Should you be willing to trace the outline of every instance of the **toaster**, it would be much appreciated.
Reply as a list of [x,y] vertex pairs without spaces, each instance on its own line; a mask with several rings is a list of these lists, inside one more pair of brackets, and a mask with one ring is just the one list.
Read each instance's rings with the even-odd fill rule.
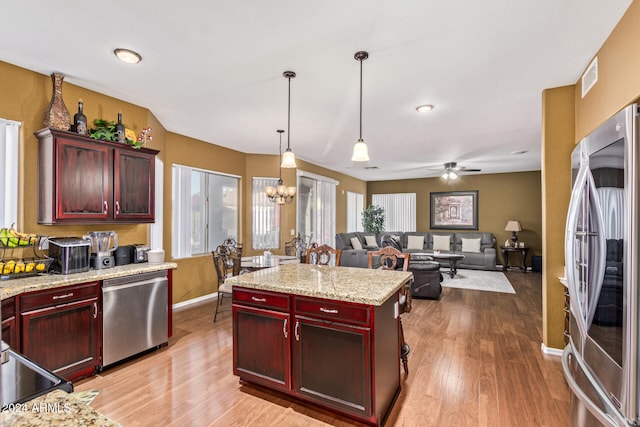
[[151,248],[147,245],[140,244],[136,244],[132,246],[134,246],[133,253],[133,263],[140,263],[147,262],[148,260],[148,253],[150,249]]
[[55,259],[51,265],[51,269],[63,274],[70,274],[89,271],[90,267],[90,253],[91,243],[87,240],[77,237],[72,237],[68,238],[49,238],[49,257]]

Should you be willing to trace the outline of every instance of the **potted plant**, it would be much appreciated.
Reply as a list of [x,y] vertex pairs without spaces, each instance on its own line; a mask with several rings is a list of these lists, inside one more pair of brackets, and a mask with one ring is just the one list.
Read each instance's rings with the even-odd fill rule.
[[384,231],[385,213],[383,208],[379,206],[375,205],[371,205],[362,211],[362,224],[365,232],[380,233],[378,232]]

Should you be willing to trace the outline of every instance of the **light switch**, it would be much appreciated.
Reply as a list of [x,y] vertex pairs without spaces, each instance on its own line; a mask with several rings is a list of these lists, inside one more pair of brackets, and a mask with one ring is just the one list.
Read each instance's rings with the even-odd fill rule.
[[291,232],[291,236],[294,236],[295,234],[295,229],[291,229],[290,234]]

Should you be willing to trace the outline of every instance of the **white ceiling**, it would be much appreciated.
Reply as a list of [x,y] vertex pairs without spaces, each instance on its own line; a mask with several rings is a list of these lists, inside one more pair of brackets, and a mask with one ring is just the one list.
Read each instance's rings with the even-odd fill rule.
[[[66,75],[65,81],[149,108],[169,131],[249,153],[278,154],[278,128],[287,129],[287,79],[282,76],[284,70],[296,71],[297,77],[291,81],[291,147],[298,157],[367,181],[435,176],[444,162],[457,161],[460,166],[482,169],[482,173],[540,170],[541,90],[575,83],[630,4],[632,0],[448,0],[325,0],[312,2],[307,0],[111,0],[100,3],[76,0],[33,0],[3,2],[0,30],[0,60],[48,75],[55,71]],[[362,49],[371,54],[363,65],[363,137],[369,148],[371,169],[352,167],[350,157],[359,132],[359,63],[352,55]],[[118,47],[134,49],[144,57],[139,65],[120,63],[111,52]],[[416,113],[415,106],[428,103],[436,106],[431,113]],[[73,115],[75,100],[65,100]],[[526,149],[526,154],[509,154]]]

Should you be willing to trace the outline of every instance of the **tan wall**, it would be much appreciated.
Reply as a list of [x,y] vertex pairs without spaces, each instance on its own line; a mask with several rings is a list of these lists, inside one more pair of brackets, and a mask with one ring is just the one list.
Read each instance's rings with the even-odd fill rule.
[[[239,188],[243,192],[243,177],[245,173],[245,154],[240,152],[173,133],[167,131],[167,139],[165,153],[165,204],[163,229],[165,252],[170,255],[172,242],[171,171],[172,165],[175,164],[203,169],[211,171],[240,176],[241,180]],[[217,291],[217,279],[215,275],[212,258],[210,254],[184,259],[171,259],[178,264],[178,269],[174,272],[173,301],[175,303],[206,295]],[[240,194],[240,212],[244,210],[243,194]],[[239,216],[240,234],[243,229],[243,218]],[[238,240],[243,241],[242,234]]]
[[[117,232],[121,244],[147,242],[147,225],[115,225],[111,224],[79,226],[63,225],[50,226],[37,224],[37,195],[38,187],[37,140],[33,133],[44,127],[43,122],[44,113],[52,94],[51,76],[39,74],[0,61],[0,117],[21,122],[20,178],[19,218],[17,227],[26,231],[45,235],[66,236],[82,235],[89,231],[102,230],[113,230]],[[122,111],[124,124],[137,131],[147,125],[147,110],[137,106],[69,84],[65,82],[62,90],[63,98],[72,118],[77,109],[77,100],[82,97],[84,104],[84,111],[90,124],[97,118],[112,120],[117,119],[117,112]],[[156,142],[154,137],[154,143],[162,145],[161,137]]]
[[[305,171],[332,178],[339,182],[336,191],[336,232],[346,232],[347,196],[347,191],[362,193],[366,198],[366,182],[313,164],[297,158],[297,169],[282,169],[282,178],[285,185],[290,186],[295,186],[297,181],[297,170]],[[246,206],[251,206],[252,177],[270,177],[277,178],[279,173],[279,155],[247,155],[246,162],[247,179],[245,183],[245,200]],[[271,252],[284,255],[284,243],[292,239],[291,230],[297,230],[296,205],[297,200],[295,198],[292,203],[281,206],[281,222],[280,247]],[[245,212],[245,237],[244,244],[245,252],[249,255],[256,255],[263,252],[263,250],[255,250],[251,247],[252,211],[248,208]]]
[[564,276],[564,238],[566,218],[571,189],[571,154],[574,147],[574,95],[575,85],[545,90],[542,97],[543,106],[542,113],[542,151],[543,249],[543,317],[543,341],[546,347],[557,348],[564,348],[564,287],[557,278]]
[[598,81],[582,99],[581,79],[577,81],[575,93],[576,115],[576,141],[580,140],[601,123],[629,104],[637,100],[640,96],[640,31],[640,2],[635,1],[631,3],[627,11],[601,48],[597,54],[599,74]]
[[[542,255],[541,192],[540,171],[529,172],[474,175],[462,175],[456,180],[448,183],[440,177],[418,179],[387,181],[373,181],[368,183],[367,190],[368,196],[367,205],[371,203],[372,194],[416,192],[416,210],[417,220],[416,227],[418,231],[428,231],[430,227],[430,193],[434,192],[478,190],[478,231],[492,232],[497,240],[496,249],[511,237],[511,233],[503,231],[509,219],[515,219],[521,222],[524,231],[518,233],[518,240],[531,247],[529,255]],[[497,261],[502,262],[500,253]],[[530,259],[526,262],[530,265]]]

